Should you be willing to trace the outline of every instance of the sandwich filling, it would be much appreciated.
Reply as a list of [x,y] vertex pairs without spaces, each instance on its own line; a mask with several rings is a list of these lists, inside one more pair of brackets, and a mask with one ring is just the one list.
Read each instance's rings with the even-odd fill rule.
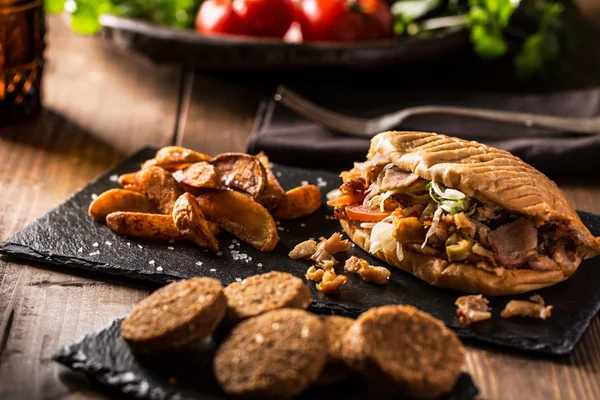
[[576,251],[576,243],[570,236],[570,231],[560,223],[550,222],[537,226],[526,216],[513,213],[495,204],[484,203],[457,190],[449,188],[438,182],[428,181],[409,171],[402,170],[377,153],[372,159],[362,163],[355,163],[354,168],[341,174],[343,182],[342,186],[328,195],[328,204],[334,207],[336,218],[349,220],[361,227],[370,237],[370,253],[374,254],[381,250],[395,253],[400,262],[407,251],[455,262],[474,265],[481,268],[498,272],[503,268],[545,271],[559,270],[574,271],[581,260]]

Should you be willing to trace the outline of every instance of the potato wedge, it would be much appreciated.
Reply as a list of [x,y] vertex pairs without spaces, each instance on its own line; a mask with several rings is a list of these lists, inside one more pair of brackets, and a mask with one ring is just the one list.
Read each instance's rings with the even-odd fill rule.
[[205,191],[207,189],[221,189],[221,182],[215,170],[214,166],[206,162],[198,162],[189,166],[180,172],[175,172],[173,175],[180,183],[184,190],[193,194],[198,195]]
[[173,176],[167,171],[160,167],[153,167],[142,169],[135,174],[136,185],[155,205],[159,212],[171,215],[174,204],[183,192],[183,190]]
[[118,177],[118,184],[125,187],[125,186],[130,185],[135,185],[135,171],[131,173],[123,174]]
[[106,218],[107,225],[116,233],[124,236],[141,238],[170,240],[171,239],[183,239],[183,235],[176,228],[171,215],[154,214],[130,212],[119,212],[110,213]]
[[265,169],[256,157],[242,153],[224,153],[213,158],[210,162],[214,167],[222,183],[225,187],[245,193],[256,199],[260,197],[266,189],[267,183],[267,175]]
[[144,162],[141,169],[145,169],[154,166],[158,166],[171,172],[181,169],[183,169],[196,162],[208,161],[212,158],[205,154],[189,149],[178,146],[165,146],[157,151],[155,157]]
[[167,146],[162,148],[157,152],[155,157],[157,165],[159,166],[163,164],[186,163],[192,163],[204,161],[208,161],[212,158],[210,156],[196,151],[178,146]]
[[276,208],[285,200],[285,192],[272,171],[270,167],[270,161],[264,152],[260,152],[255,156],[260,161],[266,172],[267,176],[267,186],[265,190],[257,200],[261,204],[270,211]]
[[209,191],[197,197],[199,205],[207,219],[217,224],[243,241],[263,252],[269,252],[276,246],[279,240],[276,223],[270,213],[261,205],[248,196],[232,190]]
[[108,214],[118,211],[125,211],[145,213],[158,213],[158,211],[153,203],[144,195],[138,192],[121,189],[110,189],[93,200],[88,209],[88,214],[94,219],[98,221],[105,221]]
[[282,219],[295,219],[310,215],[321,207],[321,193],[318,187],[314,185],[306,185],[297,187],[286,192],[285,200],[272,212],[275,217]]
[[214,251],[218,251],[219,247],[218,240],[211,231],[198,203],[195,197],[190,193],[183,193],[175,203],[172,214],[173,221],[177,229],[185,238],[202,247],[210,248]]

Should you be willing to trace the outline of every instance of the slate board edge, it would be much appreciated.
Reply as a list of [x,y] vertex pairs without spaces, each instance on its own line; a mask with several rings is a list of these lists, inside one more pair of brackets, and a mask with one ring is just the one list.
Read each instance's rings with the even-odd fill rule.
[[[95,263],[87,260],[55,255],[43,255],[28,247],[12,243],[5,243],[0,246],[0,253],[17,258],[73,268],[77,267],[96,272],[100,272],[115,276],[123,275],[113,268],[103,268],[104,264]],[[600,308],[600,302],[596,302],[593,313],[589,319],[583,320],[578,324],[574,325],[563,338],[563,340],[541,345],[535,345],[525,337],[518,337],[521,347],[524,341],[528,342],[527,347],[529,352],[552,355],[564,355],[572,351],[585,330],[578,333],[579,326],[587,326]],[[499,346],[515,349],[521,352],[526,352],[510,339],[492,338],[488,340],[485,336],[479,336],[468,328],[459,328],[450,327],[462,339]],[[315,313],[324,314],[331,314],[349,316],[355,318],[362,313],[362,309],[346,307],[338,304],[313,301],[309,309]],[[178,276],[151,274],[134,271],[131,275],[143,280],[162,285],[184,278]],[[69,263],[64,263],[66,258]]]
[[[147,393],[148,385],[144,379],[129,371],[114,371],[107,368],[99,363],[90,361],[85,354],[81,353],[80,360],[76,360],[81,349],[73,356],[74,348],[79,348],[86,341],[92,340],[93,337],[102,334],[121,322],[122,318],[117,318],[110,323],[104,328],[85,336],[75,343],[61,347],[52,357],[53,360],[70,369],[82,373],[96,381],[110,388],[119,390],[121,393],[141,399],[148,398]],[[157,394],[159,399],[169,399],[174,396],[159,388],[154,387],[152,391],[153,400]],[[124,380],[124,374],[129,374],[133,376],[128,376]]]
[[[79,340],[71,344],[60,347],[59,350],[52,355],[52,359],[56,362],[74,371],[82,373],[94,380],[112,389],[116,388],[122,393],[135,398],[144,399],[151,398],[147,395],[149,387],[145,379],[141,378],[130,371],[113,371],[99,363],[89,361],[84,353],[79,354],[81,350],[74,351],[79,348],[87,341],[93,340],[94,337],[105,334],[121,323],[124,318],[117,318],[104,327],[95,332],[86,334]],[[175,389],[171,393],[163,391],[163,388],[153,387],[151,395],[152,400],[166,400],[174,398],[182,400]],[[469,391],[464,393],[462,398],[466,396],[471,399],[475,399],[480,391],[470,374],[463,371],[458,381],[468,379],[470,383],[469,387]],[[124,377],[127,374],[131,374],[131,376]]]

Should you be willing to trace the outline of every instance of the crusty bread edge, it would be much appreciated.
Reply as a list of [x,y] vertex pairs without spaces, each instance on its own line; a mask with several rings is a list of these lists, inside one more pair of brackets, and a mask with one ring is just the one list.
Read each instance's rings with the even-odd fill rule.
[[[500,296],[524,293],[556,284],[567,279],[577,268],[567,272],[562,270],[548,271],[537,271],[529,269],[503,269],[501,273],[497,273],[480,268],[473,265],[455,262],[451,263],[435,257],[425,256],[409,251],[404,250],[404,257],[401,262],[395,253],[381,250],[372,255],[421,279],[434,286],[448,288],[467,293],[478,293],[489,296]],[[370,236],[356,222],[352,222],[346,219],[340,219],[340,224],[350,239],[365,251],[369,253],[370,244]]]

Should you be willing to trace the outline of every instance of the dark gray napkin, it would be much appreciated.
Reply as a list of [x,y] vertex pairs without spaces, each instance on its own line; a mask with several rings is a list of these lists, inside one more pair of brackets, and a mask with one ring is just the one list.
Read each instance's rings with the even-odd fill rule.
[[[314,88],[290,88],[296,92],[319,104],[337,111],[360,117],[371,117],[417,105],[453,105],[537,113],[574,117],[588,117],[600,115],[600,88],[540,94],[484,94],[478,93],[378,90],[362,90]],[[600,154],[600,135],[593,136],[499,123],[469,118],[438,115],[424,115],[410,118],[398,129],[409,130],[431,131],[482,142],[511,152],[547,174],[571,174],[584,175],[596,173]],[[364,160],[370,140],[340,134],[314,124],[277,102],[267,98],[261,105],[256,128],[247,145],[247,151],[252,154],[264,150],[273,162],[303,167],[338,170],[350,167],[354,161]]]

